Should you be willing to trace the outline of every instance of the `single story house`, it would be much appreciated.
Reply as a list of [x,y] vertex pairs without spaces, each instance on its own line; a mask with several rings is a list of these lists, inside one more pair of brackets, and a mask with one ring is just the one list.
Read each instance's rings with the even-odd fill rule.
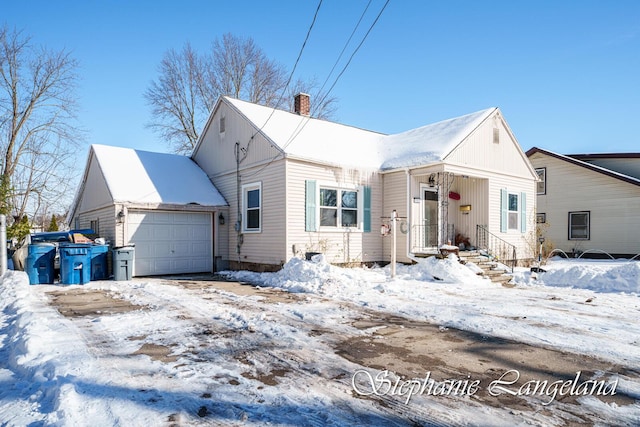
[[381,231],[395,210],[400,219],[397,235],[397,261],[412,262],[418,257],[436,252],[440,246],[460,240],[491,251],[502,259],[532,259],[533,251],[536,174],[498,108],[492,108],[393,135],[388,135],[309,117],[309,95],[300,94],[295,97],[295,112],[278,110],[227,97],[221,97],[213,109],[191,157],[202,168],[229,203],[228,244],[220,244],[220,256],[236,269],[272,270],[278,268],[289,259],[316,252],[324,253],[329,262],[340,264],[387,262],[391,259],[391,238],[382,236]]
[[575,254],[590,251],[595,256],[603,251],[617,257],[631,257],[640,253],[640,173],[640,153],[616,153],[563,155],[535,147],[526,152],[540,179],[537,188],[537,221],[551,247]]
[[198,165],[186,156],[158,153],[100,145],[91,145],[83,177],[68,215],[68,222],[72,228],[90,228],[109,241],[115,247],[135,244],[135,253],[133,274],[139,276],[213,271],[218,240],[216,236],[221,218],[227,215],[228,204]]
[[[91,148],[85,175],[70,215],[74,227],[89,227],[98,220],[101,232],[118,245],[136,243],[135,275],[212,271],[220,268],[276,270],[293,257],[304,257],[312,253],[323,253],[329,262],[340,265],[391,261],[391,237],[385,236],[393,211],[398,215],[396,257],[399,262],[412,262],[421,256],[437,253],[442,245],[463,243],[487,250],[505,261],[533,259],[536,173],[498,108],[491,108],[393,135],[389,135],[309,117],[309,95],[298,94],[293,113],[262,106],[224,96],[217,100],[190,158],[100,146]],[[179,223],[185,231],[172,231]],[[180,252],[180,262],[171,261]]]

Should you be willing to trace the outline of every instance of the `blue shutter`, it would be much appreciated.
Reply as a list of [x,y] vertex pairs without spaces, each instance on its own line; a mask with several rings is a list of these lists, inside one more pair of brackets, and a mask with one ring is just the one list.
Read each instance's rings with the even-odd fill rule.
[[500,189],[501,208],[501,212],[500,231],[506,234],[508,223],[508,195],[506,189]]
[[521,233],[525,233],[527,228],[526,226],[527,224],[527,219],[526,198],[526,193],[522,192],[521,195],[520,205],[521,225]]
[[316,197],[317,192],[316,189],[316,180],[306,180],[305,198],[306,202],[305,217],[305,231],[317,231],[316,210]]
[[371,186],[363,186],[363,201],[364,205],[363,210],[363,232],[371,232]]

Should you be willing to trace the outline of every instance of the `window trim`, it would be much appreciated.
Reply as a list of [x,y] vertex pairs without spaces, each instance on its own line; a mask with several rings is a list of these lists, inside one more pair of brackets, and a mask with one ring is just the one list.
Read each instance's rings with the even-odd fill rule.
[[[243,233],[262,233],[262,220],[263,203],[262,182],[251,183],[242,185],[242,229]],[[259,204],[258,208],[251,208],[251,210],[258,210],[259,214],[258,219],[260,225],[256,228],[248,228],[248,191],[259,190]]]
[[[591,229],[590,224],[590,211],[572,211],[568,213],[568,240],[586,241],[590,240]],[[587,237],[572,237],[572,216],[578,214],[586,214],[586,233]]]
[[[364,232],[364,187],[355,185],[340,185],[333,183],[318,182],[316,190],[316,212],[317,230],[321,232]],[[321,209],[326,208],[321,205],[320,195],[322,189],[338,191],[337,200],[337,205],[335,209],[337,210],[336,226],[331,226],[321,225]],[[356,192],[356,209],[350,208],[344,208],[347,210],[356,210],[356,226],[342,226],[342,207],[340,206],[342,198],[342,192]],[[328,208],[334,209],[332,206]]]
[[536,195],[546,195],[547,193],[547,184],[546,171],[546,167],[541,167],[543,168],[535,168],[536,174],[538,174],[538,178],[540,179],[539,171],[543,171],[542,172],[543,177],[541,181],[543,184],[543,191],[541,192],[538,191],[538,184],[541,182],[539,181],[536,182]]
[[219,118],[219,132],[220,134],[225,133],[226,129],[226,117],[223,115],[222,114]]
[[[511,192],[507,191],[507,231],[520,231],[521,227],[520,221],[521,215],[521,197],[519,193]],[[517,210],[514,211],[509,209],[509,199],[511,195],[515,195],[517,202]],[[511,214],[516,214],[516,227],[511,229],[510,224],[510,218]]]

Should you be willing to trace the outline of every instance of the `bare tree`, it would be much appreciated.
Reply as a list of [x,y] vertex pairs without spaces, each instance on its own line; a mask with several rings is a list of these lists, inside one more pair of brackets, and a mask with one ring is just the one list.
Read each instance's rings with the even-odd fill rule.
[[179,153],[189,152],[194,146],[199,136],[198,129],[206,119],[209,110],[207,101],[208,91],[205,90],[202,60],[187,42],[181,51],[169,50],[164,56],[159,68],[160,76],[158,81],[153,81],[145,93],[145,97],[152,108],[152,114],[156,120],[148,126],[155,130]]
[[32,45],[30,38],[15,30],[10,32],[6,27],[0,27],[0,149],[2,154],[1,177],[7,188],[3,207],[12,213],[14,218],[21,218],[29,211],[33,216],[43,202],[50,206],[58,203],[69,182],[64,169],[66,162],[75,149],[80,133],[73,125],[76,105],[73,95],[77,80],[76,70],[77,62],[65,51],[56,52]]
[[[212,43],[210,51],[199,55],[187,43],[180,53],[171,50],[166,53],[159,67],[160,76],[157,81],[152,82],[145,96],[152,109],[152,122],[148,125],[157,131],[177,153],[188,154],[197,143],[199,132],[219,97],[225,95],[276,108],[288,108],[293,97],[285,90],[288,81],[286,68],[273,60],[269,59],[251,38],[242,38],[227,33]],[[317,104],[313,112],[316,117],[328,118],[335,110],[335,97]],[[315,84],[299,82],[297,86],[309,88]]]

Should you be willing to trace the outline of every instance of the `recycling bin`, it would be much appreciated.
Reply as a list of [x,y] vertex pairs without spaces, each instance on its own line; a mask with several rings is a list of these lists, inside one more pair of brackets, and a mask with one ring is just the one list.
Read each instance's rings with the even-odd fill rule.
[[132,279],[134,256],[134,246],[125,246],[123,247],[117,247],[113,249],[113,268],[114,280],[119,281],[124,281]]
[[42,284],[53,284],[55,277],[54,261],[56,253],[56,246],[52,243],[42,243],[38,244],[29,244],[25,265],[25,268],[29,278],[29,282],[31,285]]
[[59,250],[60,254],[60,269],[61,283],[66,285],[73,284],[84,284],[90,282],[91,278],[91,244],[60,244]]
[[109,245],[93,245],[90,247],[91,251],[91,274],[90,276],[92,281],[97,280],[104,280],[108,278],[108,263],[107,256],[109,249]]

